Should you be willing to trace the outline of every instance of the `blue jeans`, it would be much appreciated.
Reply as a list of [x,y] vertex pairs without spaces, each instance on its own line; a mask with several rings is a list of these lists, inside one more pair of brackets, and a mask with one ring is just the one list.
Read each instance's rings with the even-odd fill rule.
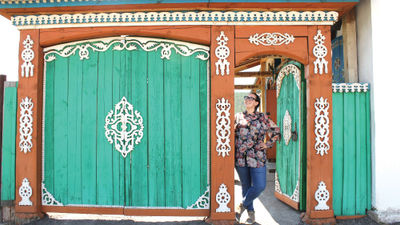
[[238,173],[242,186],[243,207],[254,212],[253,201],[262,193],[266,186],[266,167],[255,168],[247,167],[238,167],[237,165],[236,170]]

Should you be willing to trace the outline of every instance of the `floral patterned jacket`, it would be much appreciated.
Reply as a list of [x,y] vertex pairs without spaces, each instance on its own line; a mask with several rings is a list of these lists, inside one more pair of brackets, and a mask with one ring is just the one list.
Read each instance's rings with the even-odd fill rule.
[[[279,134],[279,128],[269,117],[269,116],[259,112],[255,112],[254,114],[249,114],[245,112],[235,114],[235,165],[239,167],[249,167],[256,168],[265,166],[266,160],[266,150],[262,147],[267,133],[270,137]],[[270,139],[266,142],[267,148],[271,148],[275,141]]]

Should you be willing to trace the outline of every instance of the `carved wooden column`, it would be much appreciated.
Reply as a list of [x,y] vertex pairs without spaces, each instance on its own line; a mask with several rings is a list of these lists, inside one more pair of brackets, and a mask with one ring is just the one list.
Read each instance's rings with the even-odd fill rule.
[[19,59],[19,72],[18,95],[17,125],[16,150],[16,196],[15,205],[16,217],[21,218],[33,218],[41,216],[40,210],[41,206],[41,185],[40,178],[41,170],[42,128],[42,93],[43,59],[42,50],[39,45],[39,30],[24,30],[20,32]]
[[335,222],[332,204],[332,178],[333,174],[332,139],[332,89],[331,91],[332,75],[330,26],[308,26],[309,65],[306,67],[307,91],[307,197],[306,214],[303,219],[306,223],[311,224],[333,223]]
[[235,221],[234,202],[234,71],[234,26],[213,26],[211,29],[211,48],[210,52],[211,58],[211,96],[210,100],[211,104],[211,192],[210,198],[211,206],[210,220],[215,224],[224,221],[228,221],[232,223]]

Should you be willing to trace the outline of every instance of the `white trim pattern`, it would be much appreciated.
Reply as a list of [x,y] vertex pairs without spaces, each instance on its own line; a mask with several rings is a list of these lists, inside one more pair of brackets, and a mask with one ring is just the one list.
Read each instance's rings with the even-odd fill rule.
[[228,191],[227,192],[227,187],[226,185],[222,183],[219,188],[219,192],[216,195],[216,200],[219,205],[219,206],[216,210],[216,212],[221,213],[227,212],[231,212],[231,209],[227,206],[231,199],[231,197]]
[[315,109],[315,134],[316,136],[315,141],[316,139],[315,147],[316,153],[321,155],[328,154],[328,150],[330,149],[329,140],[329,116],[328,118],[329,112],[328,113],[329,106],[328,99],[326,99],[322,97],[318,98],[320,99],[317,98],[315,104],[314,103]]
[[229,156],[229,152],[231,151],[230,140],[231,128],[230,123],[231,125],[230,116],[230,111],[231,105],[227,99],[223,98],[219,99],[217,99],[216,108],[217,111],[216,128],[217,143],[216,150],[218,152],[218,156],[223,156],[221,157]]
[[25,153],[26,154],[31,151],[31,149],[33,145],[32,141],[33,125],[33,116],[32,118],[33,110],[33,103],[31,98],[25,97],[27,98],[23,98],[20,104],[20,126],[19,130],[20,136],[20,141],[19,143],[20,151]]
[[35,55],[33,50],[32,50],[34,42],[33,41],[30,37],[30,35],[27,35],[27,38],[23,41],[24,49],[21,53],[21,57],[24,62],[21,66],[21,77],[33,77],[34,65],[32,64],[32,60],[33,60]]
[[316,200],[318,203],[319,204],[315,206],[315,210],[328,210],[331,208],[326,204],[330,197],[329,191],[327,190],[326,185],[323,181],[321,181],[318,186],[318,188],[314,196]]
[[324,73],[328,73],[328,61],[326,61],[324,57],[328,54],[328,52],[327,48],[323,45],[326,38],[326,37],[322,35],[321,30],[318,30],[317,34],[318,35],[314,36],[314,39],[316,46],[314,46],[313,51],[314,56],[317,58],[314,62],[314,72],[316,75],[319,71],[320,76],[321,75]]
[[292,127],[291,126],[292,120],[290,115],[288,111],[289,110],[286,110],[285,115],[283,119],[283,134],[284,140],[286,145],[288,145],[291,138],[291,131]]
[[277,172],[275,172],[275,192],[276,192],[287,197],[296,202],[299,202],[299,178],[297,181],[295,189],[293,192],[294,193],[290,196],[282,192],[280,187],[280,183],[279,181]]
[[218,59],[219,60],[215,63],[216,69],[216,73],[217,75],[221,74],[221,76],[224,76],[226,70],[226,75],[229,75],[230,71],[229,67],[231,63],[226,59],[230,56],[230,51],[229,47],[225,46],[227,45],[228,38],[224,33],[224,31],[221,31],[219,36],[216,38],[218,45],[215,50],[215,54]]
[[294,36],[287,33],[283,34],[276,32],[272,33],[263,33],[259,35],[258,33],[255,34],[248,39],[251,44],[267,46],[278,46],[284,44],[289,45],[287,44],[293,43],[295,39]]
[[19,194],[22,199],[18,204],[20,206],[31,206],[33,205],[31,201],[30,202],[30,198],[32,195],[32,189],[29,182],[27,178],[24,178],[22,182],[22,184],[19,189]]
[[343,92],[349,93],[347,92],[366,92],[369,90],[369,86],[368,83],[332,83],[332,89],[334,93],[338,92],[342,93]]
[[198,199],[195,203],[188,207],[186,208],[189,209],[209,209],[210,195],[210,186],[207,186],[207,188],[204,194],[198,198]]
[[47,190],[44,183],[42,183],[42,205],[49,206],[63,206],[63,204],[56,200],[53,195],[49,192]]
[[301,72],[299,68],[293,64],[288,64],[281,69],[279,73],[276,81],[277,91],[276,97],[278,98],[279,96],[282,83],[283,80],[285,76],[287,76],[292,73],[295,79],[298,90],[300,90],[301,74]]
[[339,12],[333,11],[290,11],[288,12],[280,11],[202,11],[198,12],[188,11],[180,12],[145,12],[103,13],[71,14],[24,15],[11,16],[11,23],[21,29],[33,29],[44,28],[67,27],[89,27],[104,26],[161,25],[254,25],[332,25],[338,21]]

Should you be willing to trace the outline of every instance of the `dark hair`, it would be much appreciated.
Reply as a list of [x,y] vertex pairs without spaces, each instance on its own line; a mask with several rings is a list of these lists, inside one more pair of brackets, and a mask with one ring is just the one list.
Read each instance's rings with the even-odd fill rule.
[[252,94],[256,96],[255,99],[256,102],[258,102],[258,104],[259,105],[255,106],[255,112],[256,112],[260,105],[260,99],[259,95],[255,92],[251,92],[250,94]]

